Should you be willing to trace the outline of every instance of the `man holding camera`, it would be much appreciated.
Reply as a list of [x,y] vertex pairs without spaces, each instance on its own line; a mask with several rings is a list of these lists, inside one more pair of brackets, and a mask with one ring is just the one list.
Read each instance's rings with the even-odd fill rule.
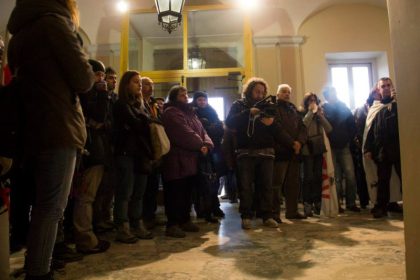
[[240,210],[243,229],[251,229],[251,219],[254,214],[253,203],[256,202],[259,206],[259,210],[263,219],[264,226],[274,228],[278,228],[278,223],[273,219],[272,210],[272,198],[273,194],[272,183],[272,177],[275,154],[275,143],[282,142],[291,146],[293,142],[289,140],[277,122],[274,122],[275,112],[274,104],[266,101],[265,97],[267,94],[267,84],[263,79],[254,77],[250,79],[244,87],[243,92],[244,99],[235,101],[232,106],[226,120],[226,125],[231,129],[235,130],[237,141],[237,161],[238,175],[240,182],[239,197],[240,195]]
[[280,217],[281,194],[283,191],[286,201],[286,219],[305,219],[306,216],[298,212],[299,180],[299,163],[298,156],[302,147],[305,143],[307,138],[307,131],[299,114],[295,105],[290,102],[290,97],[292,89],[288,84],[282,84],[278,86],[277,97],[277,119],[285,131],[288,137],[293,143],[291,147],[278,143],[276,147],[276,160],[274,166],[273,183],[274,181],[273,210],[277,222],[281,222]]

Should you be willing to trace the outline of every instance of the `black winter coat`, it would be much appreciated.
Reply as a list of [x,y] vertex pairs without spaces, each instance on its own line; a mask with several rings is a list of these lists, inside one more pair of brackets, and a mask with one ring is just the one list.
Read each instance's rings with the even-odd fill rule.
[[[302,146],[306,143],[307,139],[307,130],[298,111],[294,104],[281,100],[277,100],[277,120],[287,135],[289,139],[300,142]],[[276,148],[276,159],[281,160],[288,160],[292,158],[294,151],[291,147],[285,145],[281,145],[281,143],[277,143]]]
[[330,139],[330,144],[333,149],[341,149],[345,147],[353,141],[356,135],[356,128],[354,119],[353,115],[348,107],[341,101],[337,101],[337,102],[333,104],[327,103],[323,105],[324,113],[325,117],[331,125],[333,129],[328,135],[329,141]]
[[240,100],[235,101],[232,106],[226,120],[226,124],[230,129],[234,129],[237,142],[237,149],[257,149],[274,148],[280,144],[292,148],[293,140],[285,132],[278,122],[274,122],[271,126],[264,125],[258,118],[254,121],[251,120],[250,113],[251,104],[245,98]]
[[118,100],[114,105],[113,109],[114,121],[114,139],[115,155],[120,156],[130,156],[135,158],[139,161],[140,167],[140,172],[148,174],[151,170],[151,160],[153,156],[150,139],[150,129],[149,125],[151,120],[147,114],[142,110],[132,105],[126,103],[120,100]]
[[224,133],[223,123],[219,120],[217,113],[209,104],[206,108],[194,107],[196,113],[208,135],[211,139],[214,145],[216,146],[220,146],[221,144]]
[[391,102],[388,106],[383,108],[377,113],[367,136],[364,148],[364,153],[371,152],[375,162],[394,162],[400,160],[400,155],[399,134],[398,121],[397,102]]

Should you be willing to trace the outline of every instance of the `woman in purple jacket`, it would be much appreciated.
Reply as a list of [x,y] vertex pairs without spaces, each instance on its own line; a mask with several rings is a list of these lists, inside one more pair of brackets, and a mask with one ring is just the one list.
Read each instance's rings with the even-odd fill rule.
[[166,233],[167,236],[180,238],[185,237],[185,232],[196,232],[200,229],[191,222],[190,215],[192,189],[196,183],[197,165],[199,153],[206,155],[209,150],[213,148],[213,144],[193,110],[188,101],[187,88],[180,86],[173,86],[169,92],[169,101],[164,107],[164,112],[162,117],[163,123],[171,145],[171,150],[165,157],[163,164],[163,171],[165,202],[165,211],[168,219]]

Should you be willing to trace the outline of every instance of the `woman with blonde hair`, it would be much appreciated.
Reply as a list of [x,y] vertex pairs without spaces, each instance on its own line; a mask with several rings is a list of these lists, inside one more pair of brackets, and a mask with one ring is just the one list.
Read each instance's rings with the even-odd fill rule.
[[50,266],[56,236],[58,221],[62,218],[67,202],[75,166],[77,151],[83,149],[86,139],[86,129],[78,94],[88,91],[93,83],[93,73],[77,37],[78,13],[75,1],[52,0],[40,0],[34,1],[22,0],[17,2],[8,23],[8,30],[13,35],[8,48],[9,65],[19,82],[23,102],[22,107],[24,118],[24,125],[22,139],[25,162],[29,164],[34,171],[36,184],[35,189],[35,201],[32,209],[25,264],[26,268],[26,279],[53,279]]

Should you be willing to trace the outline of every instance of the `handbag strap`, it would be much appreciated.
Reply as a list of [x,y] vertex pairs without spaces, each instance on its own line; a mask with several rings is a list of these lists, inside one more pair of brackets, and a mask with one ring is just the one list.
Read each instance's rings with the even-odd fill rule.
[[317,135],[321,135],[320,124],[321,126],[320,120],[319,122],[319,118],[316,114],[315,116],[316,117],[315,121],[317,126],[317,133],[318,131]]

